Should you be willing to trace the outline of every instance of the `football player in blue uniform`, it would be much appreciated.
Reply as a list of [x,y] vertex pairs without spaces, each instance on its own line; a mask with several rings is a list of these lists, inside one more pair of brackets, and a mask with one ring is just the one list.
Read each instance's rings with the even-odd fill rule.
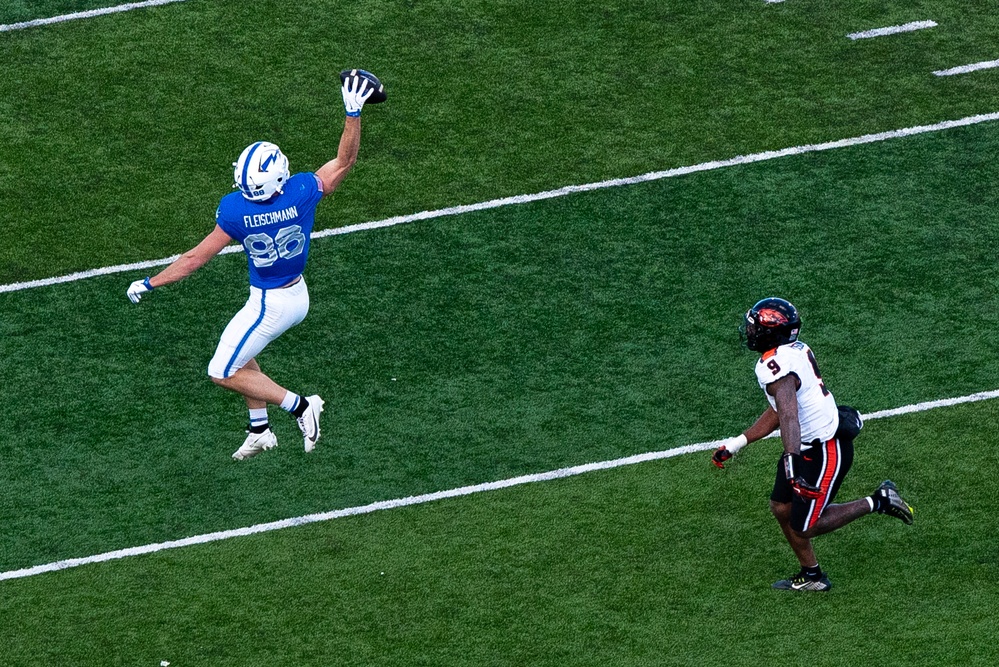
[[268,423],[267,404],[275,404],[294,415],[303,435],[305,452],[312,452],[320,435],[320,417],[325,403],[318,394],[304,397],[282,387],[262,372],[255,358],[267,344],[304,319],[309,309],[309,294],[302,274],[307,260],[317,204],[339,186],[356,161],[360,140],[360,111],[374,90],[364,78],[355,75],[345,78],[341,90],[347,116],[336,157],[314,172],[290,174],[287,159],[275,144],[257,141],[246,148],[234,164],[235,192],[223,197],[216,212],[216,227],[197,246],[182,255],[157,275],[133,282],[126,294],[136,304],[146,292],[186,278],[235,240],[243,246],[248,260],[251,297],[225,328],[207,373],[217,385],[244,395],[249,410],[250,424],[245,441],[232,456],[237,460],[245,460],[278,445]]

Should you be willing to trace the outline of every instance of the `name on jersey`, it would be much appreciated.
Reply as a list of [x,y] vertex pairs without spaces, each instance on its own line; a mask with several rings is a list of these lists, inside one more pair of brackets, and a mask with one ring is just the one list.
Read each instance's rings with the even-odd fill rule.
[[244,224],[246,228],[254,228],[290,220],[298,217],[297,207],[293,206],[288,208],[266,213],[258,214],[252,216],[248,215],[243,216]]

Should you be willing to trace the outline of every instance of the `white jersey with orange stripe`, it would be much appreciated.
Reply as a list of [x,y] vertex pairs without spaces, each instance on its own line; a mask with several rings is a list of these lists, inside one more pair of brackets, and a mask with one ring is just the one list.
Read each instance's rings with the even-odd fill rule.
[[778,347],[765,353],[755,367],[757,379],[772,407],[776,410],[775,398],[766,391],[767,385],[787,375],[795,375],[800,382],[796,392],[802,443],[807,443],[817,439],[824,442],[833,438],[838,428],[839,417],[836,402],[832,395],[822,382],[821,375],[814,354],[806,344],[800,341],[796,341]]

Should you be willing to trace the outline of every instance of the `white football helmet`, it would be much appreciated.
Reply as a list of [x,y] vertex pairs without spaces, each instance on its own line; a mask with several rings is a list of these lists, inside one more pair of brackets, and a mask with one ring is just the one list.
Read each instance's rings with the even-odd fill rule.
[[240,189],[244,197],[252,201],[262,201],[268,199],[276,193],[281,193],[290,175],[287,158],[275,144],[268,142],[256,142],[244,149],[237,161],[233,163],[235,187]]

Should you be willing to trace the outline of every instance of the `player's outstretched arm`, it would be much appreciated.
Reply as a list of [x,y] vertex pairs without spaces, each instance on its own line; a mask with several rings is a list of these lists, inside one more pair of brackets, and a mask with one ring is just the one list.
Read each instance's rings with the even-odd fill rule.
[[366,100],[374,93],[374,88],[369,87],[367,80],[357,76],[346,77],[341,89],[346,115],[344,128],[340,141],[336,158],[323,165],[316,173],[322,183],[324,196],[331,194],[339,185],[350,171],[357,159],[361,134],[360,113]]
[[195,247],[183,254],[157,275],[132,282],[127,291],[127,295],[133,303],[138,303],[144,293],[158,287],[179,281],[187,277],[203,266],[233,240],[229,235],[216,225],[212,232]]
[[724,463],[731,459],[741,449],[748,444],[762,439],[774,432],[779,427],[779,416],[769,405],[766,410],[751,427],[738,436],[724,440],[712,455],[712,463],[720,468],[725,468]]
[[353,117],[348,116],[345,120],[344,130],[341,137],[337,157],[323,165],[316,173],[322,183],[323,197],[331,194],[345,178],[356,162],[359,148],[361,129],[359,116]]

